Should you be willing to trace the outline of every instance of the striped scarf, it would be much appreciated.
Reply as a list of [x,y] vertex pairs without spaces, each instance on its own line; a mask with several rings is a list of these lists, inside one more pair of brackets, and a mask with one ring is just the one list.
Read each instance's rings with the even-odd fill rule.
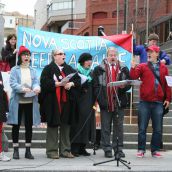
[[[115,92],[115,88],[117,93],[117,89],[114,87],[108,87],[107,85],[106,89],[107,93],[108,109],[109,112],[113,112],[115,109],[115,98],[114,100]],[[105,66],[106,78],[106,85],[111,82],[115,82],[113,81],[112,80],[112,75],[111,68],[107,61],[107,59],[104,59],[103,61]],[[115,81],[117,81],[117,77],[119,70],[119,62],[116,66],[115,77]]]

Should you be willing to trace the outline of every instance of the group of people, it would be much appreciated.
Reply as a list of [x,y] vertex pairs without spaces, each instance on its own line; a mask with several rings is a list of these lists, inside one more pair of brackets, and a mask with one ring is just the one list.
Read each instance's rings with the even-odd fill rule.
[[[167,109],[171,100],[171,91],[166,82],[165,77],[168,73],[168,70],[164,63],[169,64],[169,56],[164,56],[159,58],[160,50],[157,45],[151,44],[147,47],[143,47],[141,52],[145,51],[143,63],[138,65],[132,60],[130,70],[118,60],[118,50],[113,47],[108,47],[106,57],[101,64],[96,67],[92,71],[91,67],[93,58],[90,53],[82,53],[78,60],[77,69],[74,69],[69,65],[65,63],[66,56],[64,51],[59,48],[54,49],[51,54],[52,59],[51,63],[44,67],[39,81],[37,77],[36,72],[30,65],[31,59],[31,53],[29,49],[24,46],[20,46],[17,53],[15,45],[16,37],[14,34],[8,41],[12,46],[6,45],[7,48],[2,50],[2,56],[5,60],[9,59],[10,65],[12,68],[10,74],[10,84],[12,91],[9,103],[9,110],[3,91],[3,81],[0,74],[1,101],[0,102],[2,107],[0,113],[0,135],[2,128],[2,123],[6,121],[6,114],[8,111],[7,123],[12,125],[12,138],[14,151],[13,154],[13,159],[20,159],[19,150],[19,128],[24,121],[25,129],[25,145],[26,147],[25,158],[30,159],[35,159],[30,150],[32,139],[32,125],[38,126],[41,122],[47,122],[46,145],[46,152],[47,158],[56,159],[60,157],[69,158],[77,157],[81,155],[90,157],[90,153],[86,151],[86,146],[89,141],[95,142],[95,110],[92,108],[97,100],[100,107],[101,121],[101,144],[105,158],[111,158],[113,155],[112,151],[114,151],[114,156],[118,155],[121,157],[125,157],[123,150],[123,133],[124,109],[128,103],[128,99],[126,93],[131,87],[130,85],[113,86],[109,88],[108,83],[129,79],[136,79],[140,78],[142,82],[140,88],[140,100],[138,120],[138,157],[143,157],[146,149],[146,131],[150,117],[152,120],[153,133],[151,145],[152,156],[157,157],[162,156],[159,152],[160,146],[162,139],[162,134],[163,104]],[[0,160],[6,161],[11,159],[7,157],[2,153],[2,143],[0,139]],[[16,60],[15,54],[18,53],[17,65],[12,62]],[[135,49],[139,55],[139,48],[134,43]],[[63,79],[70,74],[72,74],[69,80]],[[86,81],[82,82],[82,75],[86,76]],[[159,81],[154,75],[153,71],[158,75]],[[112,143],[111,142],[111,129],[113,130]],[[7,49],[9,53],[6,53]]]

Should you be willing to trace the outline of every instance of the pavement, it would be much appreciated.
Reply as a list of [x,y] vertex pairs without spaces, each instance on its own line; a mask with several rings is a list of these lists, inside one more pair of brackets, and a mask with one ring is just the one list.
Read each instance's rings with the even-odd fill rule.
[[[20,158],[21,159],[17,160],[12,159],[12,160],[8,162],[4,162],[0,161],[0,171],[19,171],[28,172],[32,171],[37,172],[76,172],[74,171],[81,172],[117,172],[122,172],[126,171],[139,172],[172,172],[172,150],[168,151],[162,152],[163,156],[162,158],[155,158],[151,157],[151,155],[150,151],[147,151],[144,158],[137,158],[136,155],[137,150],[133,149],[125,149],[124,151],[126,155],[126,156],[125,160],[129,161],[132,163],[128,165],[131,167],[131,170],[126,167],[121,163],[119,161],[119,166],[117,166],[117,161],[108,162],[103,164],[100,164],[95,166],[92,164],[96,163],[109,160],[111,160],[114,158],[105,158],[104,156],[104,152],[100,149],[96,151],[96,155],[93,155],[93,150],[91,149],[87,149],[87,151],[91,153],[91,156],[87,157],[82,156],[71,159],[62,158],[55,160],[46,158],[45,149],[40,149],[32,148],[31,151],[35,158],[34,160],[29,160],[24,158],[25,149],[20,149]],[[11,148],[8,153],[4,153],[10,157],[12,157],[13,151]]]

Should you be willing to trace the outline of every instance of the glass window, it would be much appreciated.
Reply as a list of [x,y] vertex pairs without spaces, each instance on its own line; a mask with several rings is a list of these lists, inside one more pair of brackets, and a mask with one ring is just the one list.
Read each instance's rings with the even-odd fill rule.
[[58,3],[58,9],[63,9],[64,7],[64,3],[62,2],[63,3]]
[[[52,10],[58,10],[67,9],[71,9],[72,7],[72,1],[66,1],[64,2],[60,2],[56,3],[58,2],[52,4],[51,8],[49,9]],[[75,1],[73,0],[73,8],[75,8]]]
[[69,7],[69,3],[68,2],[64,2],[64,9],[68,9]]
[[14,23],[13,22],[11,18],[10,20],[10,24]]

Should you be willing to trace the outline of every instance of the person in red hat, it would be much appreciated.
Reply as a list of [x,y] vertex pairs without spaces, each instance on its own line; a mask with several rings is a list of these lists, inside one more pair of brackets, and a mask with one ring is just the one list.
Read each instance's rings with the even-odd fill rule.
[[167,108],[168,108],[171,100],[171,92],[170,88],[167,84],[165,77],[166,76],[168,76],[168,68],[162,62],[161,64],[159,58],[158,60],[160,49],[157,45],[152,45],[147,48],[147,53],[148,61],[149,62],[140,64],[139,63],[138,67],[134,61],[131,62],[130,76],[132,79],[136,79],[140,78],[142,82],[140,86],[140,101],[139,105],[138,124],[138,150],[137,157],[144,157],[144,156],[146,149],[146,132],[150,118],[151,118],[152,122],[152,126],[153,130],[151,142],[151,150],[152,156],[158,158],[163,156],[159,153],[162,137],[162,125],[163,109],[163,105]]
[[[134,35],[133,33],[134,38],[133,43],[133,51],[134,55],[139,56],[140,56],[140,63],[144,63],[147,62],[147,54],[146,50],[147,46],[156,45],[156,46],[158,45],[159,37],[157,34],[153,33],[151,33],[148,38],[148,43],[143,45],[136,45],[135,33]],[[165,51],[161,51],[160,49],[159,54],[159,60],[163,63],[167,65],[170,65],[171,63],[170,58],[166,53]]]
[[10,99],[9,112],[8,116],[7,123],[12,125],[12,136],[14,151],[13,155],[13,159],[18,159],[20,158],[19,153],[19,131],[22,119],[24,116],[25,134],[25,141],[26,139],[25,145],[26,147],[25,158],[30,159],[34,159],[34,157],[31,153],[30,150],[32,138],[32,125],[34,125],[38,126],[40,123],[40,116],[38,103],[38,99],[37,95],[40,93],[40,89],[39,82],[37,78],[36,72],[30,65],[31,57],[31,53],[29,49],[24,46],[20,46],[19,49],[17,66],[13,67],[10,74],[10,85],[12,89],[12,91]]

